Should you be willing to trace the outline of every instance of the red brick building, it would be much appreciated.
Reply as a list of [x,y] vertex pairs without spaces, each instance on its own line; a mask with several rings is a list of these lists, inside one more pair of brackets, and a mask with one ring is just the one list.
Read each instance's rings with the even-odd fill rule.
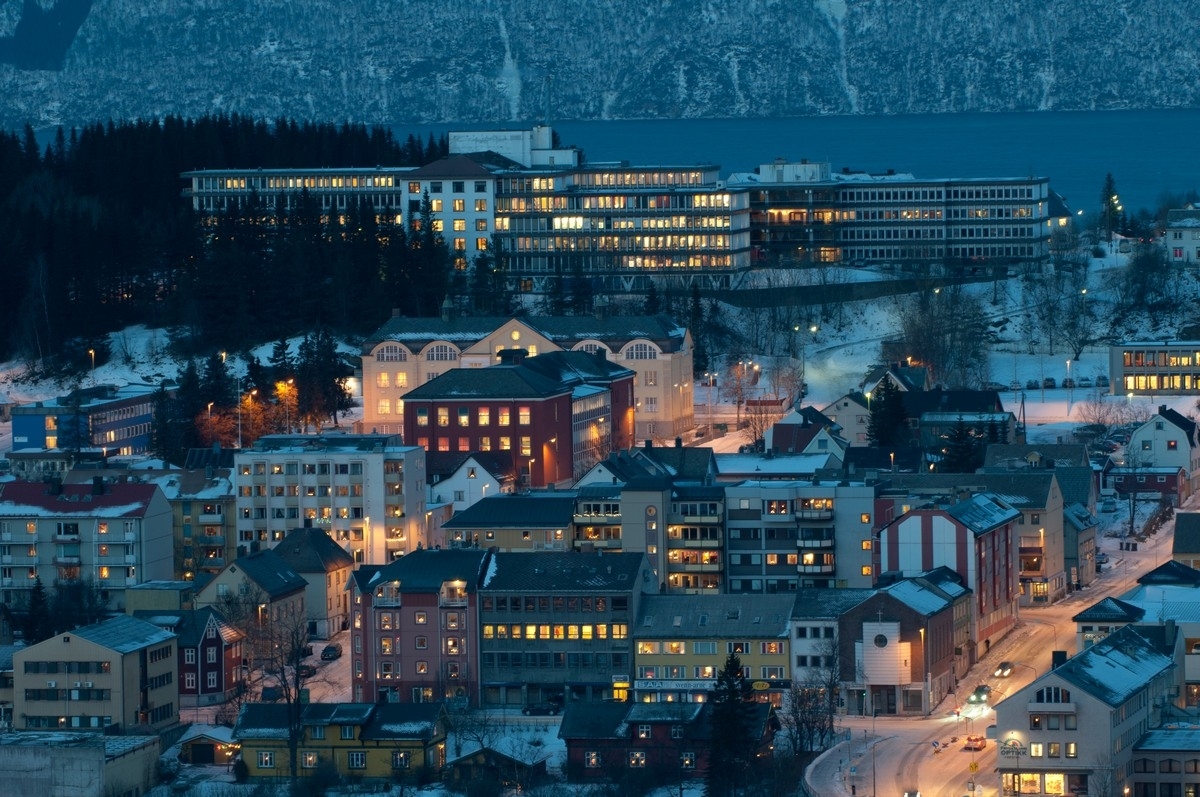
[[478,592],[494,555],[480,549],[420,549],[388,564],[359,567],[351,579],[351,658],[354,701],[420,703],[454,698],[478,704],[477,688],[479,664]]
[[521,482],[533,487],[572,482],[612,451],[628,449],[634,442],[634,371],[587,352],[552,352],[529,358],[522,349],[505,349],[499,366],[473,369],[452,369],[405,394],[404,443],[437,452],[499,451],[511,453]]

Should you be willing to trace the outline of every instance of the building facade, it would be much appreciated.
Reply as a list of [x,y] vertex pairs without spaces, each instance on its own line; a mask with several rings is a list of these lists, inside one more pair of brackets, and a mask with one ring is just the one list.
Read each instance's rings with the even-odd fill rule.
[[148,581],[170,579],[173,573],[171,508],[156,485],[121,482],[111,484],[99,479],[87,484],[12,482],[0,486],[0,594],[6,604],[23,601],[38,578],[44,585],[64,581],[92,580],[112,609],[125,610],[125,588]]
[[150,385],[99,385],[75,390],[64,397],[13,407],[13,450],[40,449],[94,450],[104,456],[111,454],[126,456],[145,453],[149,450],[153,417],[153,395],[157,388]]
[[481,656],[480,680],[485,704],[494,705],[521,705],[548,700],[594,700],[624,697],[633,663],[630,654],[632,627],[646,593],[657,592],[657,585],[644,554],[625,552],[589,556],[573,553],[495,553],[494,573],[480,590]]
[[1164,394],[1173,395],[1187,395],[1200,393],[1200,341],[1131,341],[1109,346],[1109,366],[1110,392],[1115,396]]
[[479,704],[479,590],[494,555],[486,550],[472,549],[454,550],[420,549],[386,565],[358,567],[350,583],[352,607],[351,638],[352,692],[356,701],[415,703],[452,699],[472,706]]
[[398,435],[335,435],[314,436],[270,435],[257,439],[253,448],[236,454],[234,476],[239,550],[251,552],[276,546],[292,529],[306,525],[324,530],[359,563],[383,563],[429,543],[425,506],[424,450],[402,444]]
[[390,433],[403,431],[406,392],[453,368],[480,368],[498,364],[500,351],[521,348],[531,357],[554,351],[585,351],[598,354],[635,372],[634,389],[636,408],[634,434],[637,439],[674,437],[693,427],[693,348],[690,332],[666,316],[614,317],[598,311],[595,317],[536,316],[517,318],[455,316],[447,312],[440,319],[392,317],[367,339],[362,346],[363,388],[363,430]]
[[176,668],[178,660],[176,636],[153,624],[123,614],[96,624],[62,633],[14,653],[14,717],[19,729],[97,730],[115,727],[123,729],[144,725],[158,731],[178,723],[179,687]]

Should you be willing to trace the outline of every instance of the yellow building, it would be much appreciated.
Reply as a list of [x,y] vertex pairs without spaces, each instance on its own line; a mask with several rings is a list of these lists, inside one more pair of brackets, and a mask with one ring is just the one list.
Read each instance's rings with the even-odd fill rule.
[[[310,776],[321,766],[332,764],[340,776],[393,781],[399,778],[416,781],[437,775],[445,765],[447,719],[442,703],[313,703],[303,707],[296,765],[297,775]],[[242,706],[232,737],[241,744],[242,756],[251,777],[273,778],[290,776],[291,765],[288,741],[288,705],[249,703]]]
[[648,595],[643,597],[634,632],[634,679],[635,700],[645,702],[703,702],[715,685],[715,680],[730,654],[736,654],[741,661],[744,676],[751,685],[758,700],[778,706],[791,683],[789,661],[789,631],[794,595]]
[[137,618],[121,615],[103,622],[66,632],[17,651],[13,656],[15,724],[19,730],[59,729],[92,730],[110,727],[149,726],[157,731],[178,723],[177,645],[174,634]]

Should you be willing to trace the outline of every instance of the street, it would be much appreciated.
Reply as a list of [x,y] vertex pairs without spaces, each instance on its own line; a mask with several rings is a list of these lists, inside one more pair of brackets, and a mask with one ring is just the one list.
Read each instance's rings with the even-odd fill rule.
[[[899,797],[905,793],[919,791],[926,797],[960,797],[967,794],[968,783],[974,783],[974,797],[999,797],[993,706],[1050,670],[1052,649],[1065,650],[1069,656],[1076,654],[1075,628],[1070,618],[1103,598],[1122,594],[1135,585],[1138,577],[1170,559],[1174,527],[1173,520],[1134,552],[1119,551],[1116,538],[1102,537],[1099,547],[1110,556],[1110,562],[1089,588],[1073,593],[1052,606],[1021,608],[1018,627],[988,653],[959,685],[958,692],[945,700],[926,718],[846,716],[842,727],[851,732],[851,741],[836,746],[811,766],[806,779],[818,797]],[[968,704],[965,697],[979,684],[988,684],[992,690],[989,704]],[[967,735],[988,735],[986,747],[978,752],[963,749]],[[1012,675],[994,678],[993,671],[1000,661],[1014,662]],[[1182,508],[1193,508],[1193,497]]]

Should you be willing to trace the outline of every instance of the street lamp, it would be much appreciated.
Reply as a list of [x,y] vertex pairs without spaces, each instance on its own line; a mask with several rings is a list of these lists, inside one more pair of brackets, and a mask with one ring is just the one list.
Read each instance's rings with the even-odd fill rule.
[[[242,427],[242,411],[243,397],[242,390],[243,378],[238,378],[238,449],[241,450],[243,446]],[[252,396],[257,394],[257,388],[253,388],[246,396]]]
[[87,350],[91,360],[91,379],[93,387],[96,383],[95,376],[95,352],[94,348],[90,348]]

